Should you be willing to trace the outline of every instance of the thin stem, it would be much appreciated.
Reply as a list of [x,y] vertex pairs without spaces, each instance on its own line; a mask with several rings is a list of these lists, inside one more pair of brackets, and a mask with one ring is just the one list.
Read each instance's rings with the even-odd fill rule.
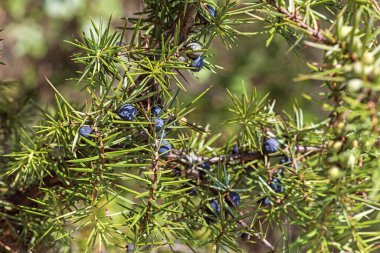
[[331,43],[320,31],[310,26],[304,22],[302,16],[295,14],[290,13],[288,10],[283,7],[278,5],[275,0],[267,0],[267,4],[268,3],[275,8],[276,8],[279,13],[283,14],[290,20],[295,22],[297,26],[307,31],[309,35],[315,38],[316,40],[324,43],[327,44]]

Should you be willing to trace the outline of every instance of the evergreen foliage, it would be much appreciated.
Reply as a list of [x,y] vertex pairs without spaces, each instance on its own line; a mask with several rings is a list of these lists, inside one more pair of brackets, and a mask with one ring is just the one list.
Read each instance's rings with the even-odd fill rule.
[[[270,252],[380,252],[380,201],[379,116],[380,50],[377,25],[380,20],[380,8],[376,1],[278,1],[272,0],[244,3],[229,1],[216,3],[204,0],[176,0],[170,1],[144,0],[144,9],[139,18],[123,18],[123,24],[115,33],[109,24],[93,25],[91,31],[82,38],[69,43],[81,50],[72,59],[83,67],[77,82],[89,96],[80,106],[70,102],[47,80],[56,96],[56,111],[44,111],[40,120],[31,127],[25,121],[28,117],[28,103],[10,99],[0,93],[1,174],[0,179],[0,248],[6,252],[72,252],[73,242],[78,240],[79,231],[86,235],[86,245],[78,245],[78,252],[104,252],[107,248],[119,252],[151,252],[155,250],[205,252],[242,252],[242,242],[257,243]],[[238,125],[241,131],[223,146],[215,145],[221,134],[210,132],[208,128],[189,121],[186,116],[192,112],[198,99],[209,90],[203,92],[189,104],[183,104],[178,95],[186,92],[189,85],[185,73],[193,75],[206,69],[216,72],[217,66],[211,63],[210,45],[215,38],[222,40],[227,49],[237,45],[239,36],[257,36],[268,35],[267,46],[277,33],[289,42],[290,48],[302,56],[302,51],[313,47],[321,52],[320,62],[309,62],[310,73],[300,73],[296,81],[315,80],[323,87],[323,94],[303,94],[306,98],[330,113],[327,118],[304,123],[302,109],[294,106],[294,112],[278,113],[268,95],[262,97],[253,89],[237,95],[226,91],[231,100],[233,117],[225,120],[225,124]],[[256,22],[264,24],[259,32],[242,32],[238,26]]]

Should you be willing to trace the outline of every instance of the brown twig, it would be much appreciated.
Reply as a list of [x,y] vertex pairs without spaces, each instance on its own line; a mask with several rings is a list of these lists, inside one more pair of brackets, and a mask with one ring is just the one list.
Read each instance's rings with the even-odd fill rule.
[[[200,163],[204,161],[208,161],[212,164],[216,164],[222,162],[230,163],[234,161],[238,161],[247,162],[262,159],[266,156],[262,153],[257,151],[257,152],[237,154],[231,154],[221,155],[214,157],[210,158],[201,156],[198,156],[194,154],[188,155],[183,152],[179,150],[172,150],[170,155],[168,153],[167,159],[172,161],[176,161],[180,163],[186,163],[186,161],[190,161],[190,163]],[[322,147],[314,147],[300,146],[296,146],[294,151],[298,153],[310,155],[312,154],[319,153],[325,149]],[[282,150],[285,154],[290,154],[291,152],[288,147]],[[274,154],[270,156],[280,156],[284,154],[278,154]]]
[[268,3],[272,6],[277,9],[278,12],[285,15],[287,19],[288,19],[295,22],[297,26],[305,30],[309,33],[309,35],[315,38],[316,40],[327,44],[328,43],[330,42],[319,30],[312,27],[307,24],[302,20],[302,16],[295,14],[290,13],[288,10],[283,7],[278,5],[275,0],[267,0],[267,4]]

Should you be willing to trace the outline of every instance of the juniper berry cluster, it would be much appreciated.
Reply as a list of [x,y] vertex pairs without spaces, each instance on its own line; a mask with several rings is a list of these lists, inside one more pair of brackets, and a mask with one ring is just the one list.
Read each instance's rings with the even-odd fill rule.
[[[286,190],[285,189],[283,185],[282,180],[284,177],[284,172],[282,168],[279,168],[273,173],[272,178],[273,178],[270,184],[269,185],[273,190],[274,192],[278,193],[282,193]],[[271,202],[268,196],[265,197],[259,201],[262,204],[267,206],[271,205]],[[279,163],[282,164],[286,164],[291,163],[291,158],[285,157],[287,156],[282,156]]]

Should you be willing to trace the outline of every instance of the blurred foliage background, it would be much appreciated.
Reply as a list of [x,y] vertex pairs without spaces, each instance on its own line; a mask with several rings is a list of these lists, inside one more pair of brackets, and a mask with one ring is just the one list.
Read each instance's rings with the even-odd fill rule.
[[[70,59],[76,49],[63,41],[79,38],[81,33],[89,29],[91,20],[98,23],[101,19],[107,20],[111,15],[114,27],[121,23],[118,18],[126,16],[131,17],[143,8],[142,1],[136,0],[21,0],[1,0],[0,5],[0,25],[4,30],[2,35],[4,39],[3,44],[2,60],[7,64],[0,68],[0,80],[15,82],[12,86],[12,94],[17,97],[27,96],[36,104],[42,107],[48,106],[53,100],[53,93],[47,84],[45,76],[62,91],[65,96],[75,101],[83,100],[83,93],[79,93],[81,87],[77,86],[70,78],[77,77],[76,72],[79,67]],[[213,48],[215,55],[211,60],[221,67],[214,72],[206,70],[201,71],[196,77],[187,76],[189,94],[182,98],[185,104],[212,84],[211,90],[198,102],[196,111],[189,116],[191,120],[204,125],[210,123],[211,129],[216,128],[224,133],[222,141],[236,130],[219,125],[228,117],[227,107],[230,102],[227,95],[226,88],[238,93],[243,87],[243,83],[250,88],[256,87],[260,94],[270,93],[270,98],[276,100],[276,109],[279,113],[282,110],[290,111],[295,102],[303,108],[306,121],[313,120],[323,112],[314,110],[313,103],[303,98],[301,94],[308,93],[317,96],[320,89],[319,84],[308,82],[293,82],[297,75],[308,71],[305,62],[296,52],[300,52],[310,60],[317,59],[321,56],[306,48],[302,47],[292,50],[286,40],[279,36],[271,37],[269,33],[249,38],[241,38],[239,46],[227,52],[221,43],[214,43]],[[242,29],[251,32],[260,30],[258,25],[252,24]],[[272,40],[271,46],[265,47],[268,37]]]

